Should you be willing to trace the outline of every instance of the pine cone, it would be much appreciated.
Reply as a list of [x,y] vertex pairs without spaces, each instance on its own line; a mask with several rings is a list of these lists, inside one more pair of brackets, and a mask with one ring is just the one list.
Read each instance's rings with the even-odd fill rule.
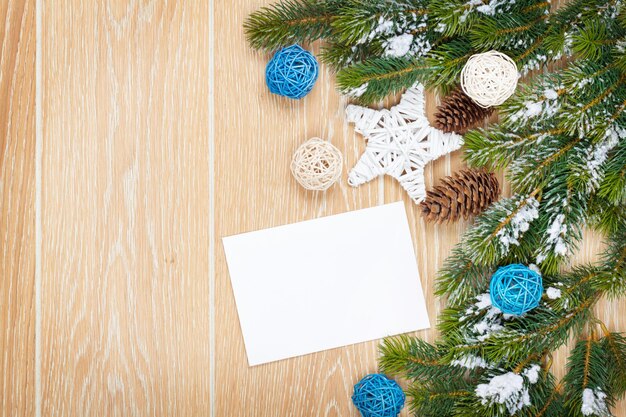
[[482,123],[484,119],[490,116],[494,112],[494,107],[484,108],[475,103],[472,99],[463,92],[461,88],[456,88],[453,92],[446,96],[435,114],[435,127],[447,133],[454,132],[459,134],[463,134]]
[[457,221],[462,215],[466,220],[469,215],[476,215],[483,211],[500,196],[500,186],[494,174],[481,170],[463,170],[441,180],[441,185],[435,186],[432,191],[428,191],[426,199],[420,205],[422,213],[426,220],[439,222],[448,221]]

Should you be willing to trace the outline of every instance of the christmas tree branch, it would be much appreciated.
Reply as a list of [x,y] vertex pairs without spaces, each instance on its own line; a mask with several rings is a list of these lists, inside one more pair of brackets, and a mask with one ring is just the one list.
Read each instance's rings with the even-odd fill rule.
[[380,367],[382,372],[393,374],[399,374],[412,379],[435,378],[439,378],[443,376],[455,376],[459,377],[464,373],[461,368],[451,366],[441,361],[441,354],[436,347],[416,338],[412,338],[405,335],[401,335],[394,338],[388,338],[384,340],[379,349],[381,354]]
[[[515,247],[519,247],[524,241],[524,237],[530,225],[538,216],[539,201],[535,198],[542,189],[537,188],[525,196],[501,200],[493,205],[478,218],[474,227],[467,231],[462,240],[466,246],[473,262],[480,266],[489,267],[504,259]],[[536,247],[533,241],[529,238],[530,247]]]
[[561,393],[562,388],[563,384],[559,383],[560,384],[557,384],[545,403],[538,413],[533,416],[534,417],[542,417],[546,416],[547,411],[551,408],[550,407],[555,401]]
[[447,295],[448,297],[447,301],[449,306],[454,306],[463,303],[468,299],[476,296],[484,291],[487,284],[488,271],[484,268],[477,266],[461,245],[457,245],[452,251],[452,253],[446,260],[438,275],[435,294],[440,296]]
[[[337,75],[337,82],[340,89],[344,94],[355,97],[356,101],[363,104],[376,102],[381,100],[391,93],[397,93],[415,84],[420,74],[432,69],[421,61],[401,58],[374,58],[342,69]],[[363,90],[360,95],[354,96],[353,90]]]
[[330,36],[332,32],[331,22],[337,18],[342,2],[341,0],[283,0],[277,3],[260,9],[250,14],[244,24],[246,36],[251,46],[257,49],[265,49],[272,50],[295,43],[306,43]]
[[470,166],[477,167],[485,167],[491,170],[495,170],[504,168],[521,155],[525,153],[538,142],[545,140],[547,138],[561,135],[565,133],[565,129],[559,128],[554,128],[528,133],[517,134],[511,132],[501,125],[488,129],[490,130],[481,129],[468,132],[465,136],[465,148],[464,159]]

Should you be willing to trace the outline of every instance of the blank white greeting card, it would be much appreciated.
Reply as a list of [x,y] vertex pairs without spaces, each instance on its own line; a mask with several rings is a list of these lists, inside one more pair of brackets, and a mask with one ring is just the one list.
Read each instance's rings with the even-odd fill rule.
[[429,323],[407,219],[403,202],[386,205],[224,238],[223,242],[249,363],[251,366],[411,331],[428,328]]

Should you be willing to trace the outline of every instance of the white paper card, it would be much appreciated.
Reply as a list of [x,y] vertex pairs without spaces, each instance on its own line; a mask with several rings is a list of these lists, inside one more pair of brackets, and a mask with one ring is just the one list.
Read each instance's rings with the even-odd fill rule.
[[224,238],[223,242],[249,363],[251,366],[411,331],[428,328],[429,322],[404,205],[399,202],[386,205]]

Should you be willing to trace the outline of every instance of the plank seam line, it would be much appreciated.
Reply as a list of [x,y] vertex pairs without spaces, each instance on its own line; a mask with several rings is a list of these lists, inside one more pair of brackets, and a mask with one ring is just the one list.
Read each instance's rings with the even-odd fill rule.
[[41,378],[42,326],[42,221],[41,217],[42,197],[42,170],[43,124],[42,97],[42,0],[36,0],[36,55],[35,70],[36,74],[35,109],[36,136],[35,141],[35,171],[36,183],[35,206],[35,417],[42,417],[42,385]]
[[215,46],[214,5],[214,0],[209,0],[208,5],[209,9],[208,36],[209,65],[208,72],[208,101],[208,128],[209,142],[208,146],[209,204],[209,226],[208,235],[209,243],[208,247],[209,251],[209,351],[209,392],[210,416],[215,417],[216,413],[215,408],[216,403],[215,398],[215,333],[215,315],[216,309],[215,305],[216,297],[215,293],[216,269],[215,265],[216,255],[215,222],[215,130],[215,89],[214,78],[215,56],[214,50]]

